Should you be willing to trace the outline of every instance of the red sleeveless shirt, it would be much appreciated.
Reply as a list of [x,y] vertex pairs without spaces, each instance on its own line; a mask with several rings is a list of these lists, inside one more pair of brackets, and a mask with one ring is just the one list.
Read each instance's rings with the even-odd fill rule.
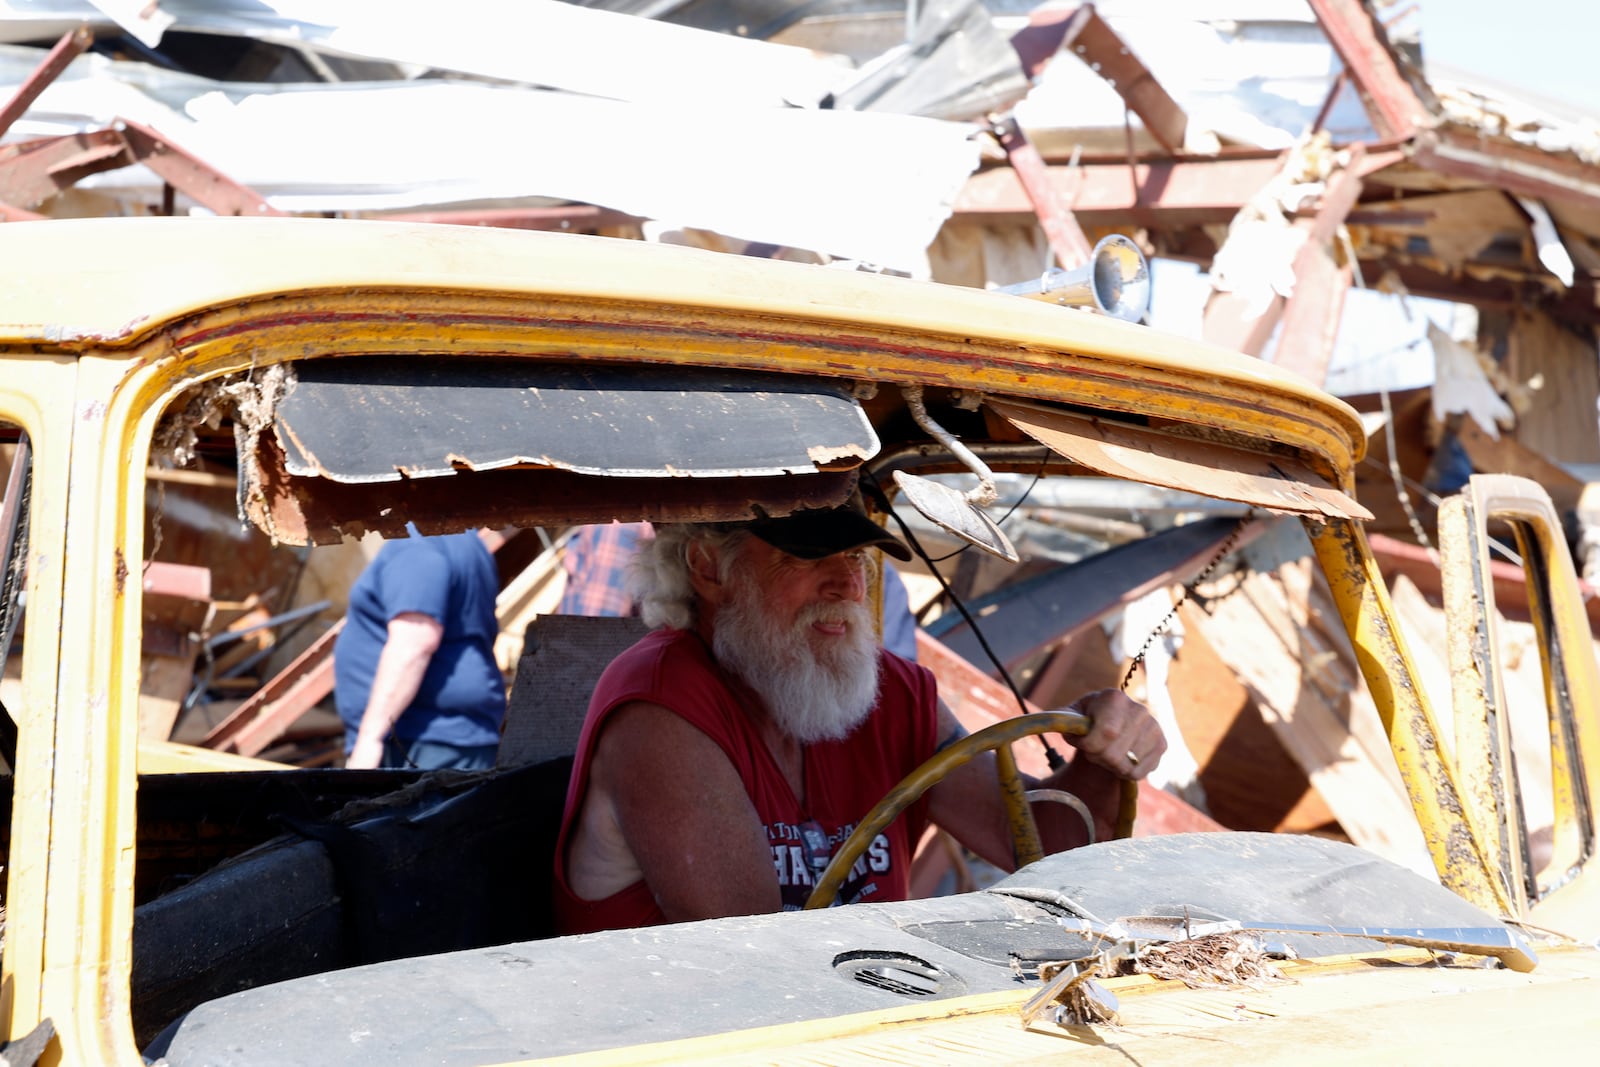
[[[594,692],[579,742],[555,856],[553,896],[557,929],[564,934],[662,924],[666,920],[643,880],[599,901],[577,898],[566,881],[565,857],[569,836],[586,791],[595,742],[609,713],[632,700],[658,704],[678,714],[716,742],[734,766],[765,827],[785,910],[800,910],[833,851],[892,786],[936,752],[937,687],[930,671],[884,650],[880,652],[880,686],[876,704],[866,720],[846,739],[808,745],[805,750],[806,806],[800,804],[745,711],[750,691],[718,667],[700,638],[685,630],[656,630],[616,658],[604,672]],[[912,850],[928,823],[925,797],[877,836],[842,886],[838,903],[906,899]]]

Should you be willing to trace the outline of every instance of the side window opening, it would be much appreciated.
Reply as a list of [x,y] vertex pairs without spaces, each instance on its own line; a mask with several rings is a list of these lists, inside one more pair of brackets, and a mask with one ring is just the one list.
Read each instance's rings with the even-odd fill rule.
[[[10,866],[10,834],[13,773],[16,764],[18,735],[16,715],[21,712],[21,643],[24,615],[28,519],[32,469],[31,448],[27,434],[12,424],[0,422],[0,755],[2,780],[0,789],[0,888]],[[0,953],[4,947],[4,898],[0,896]]]
[[[1559,625],[1556,613],[1562,610],[1556,584],[1562,581],[1561,568],[1549,557],[1549,544],[1529,523],[1516,524],[1516,542],[1523,559],[1529,597],[1540,639],[1534,649],[1542,654],[1547,727],[1542,737],[1536,735],[1526,747],[1539,755],[1526,766],[1516,763],[1517,774],[1539,785],[1550,802],[1548,842],[1529,834],[1529,849],[1535,854],[1527,875],[1530,899],[1542,900],[1570,880],[1595,853],[1593,799],[1585,773],[1581,717],[1593,716],[1594,707],[1580,699],[1584,676],[1594,677],[1596,648],[1588,633]],[[1526,809],[1530,789],[1519,783]],[[1587,661],[1588,671],[1581,670],[1580,657]],[[1513,734],[1513,750],[1521,751]]]
[[1545,492],[1533,483],[1515,477],[1479,475],[1439,510],[1455,707],[1455,761],[1474,806],[1473,815],[1515,908],[1527,909],[1557,895],[1593,857],[1596,845],[1592,785],[1599,736],[1593,711],[1600,689],[1596,641],[1559,519]]
[[[345,613],[347,593],[381,541],[376,534],[313,545],[283,544],[239,518],[241,455],[254,455],[255,445],[234,432],[240,416],[237,381],[210,382],[173,401],[163,417],[145,476],[145,524],[141,590],[140,755],[130,1003],[135,1040],[143,1048],[170,1022],[194,1005],[238,989],[377,960],[539,937],[529,893],[543,884],[539,847],[527,847],[529,813],[561,811],[567,776],[531,768],[483,783],[422,782],[418,771],[349,771],[341,768],[344,737],[329,685],[304,708],[292,707],[306,688],[287,682],[250,729],[229,735],[226,725],[335,631]],[[509,536],[495,562],[509,569],[549,572],[558,555],[549,532],[535,526]],[[189,773],[183,761],[208,759],[196,747],[272,762],[215,773]],[[512,601],[538,603],[545,583],[511,589]],[[284,728],[265,728],[275,702],[296,715]],[[188,747],[173,760],[170,741]]]
[[24,614],[28,519],[32,468],[30,443],[27,434],[15,427],[0,422],[0,508],[0,666],[0,753],[6,775],[10,774],[16,761],[17,729],[15,715],[20,708],[21,660],[21,626]]

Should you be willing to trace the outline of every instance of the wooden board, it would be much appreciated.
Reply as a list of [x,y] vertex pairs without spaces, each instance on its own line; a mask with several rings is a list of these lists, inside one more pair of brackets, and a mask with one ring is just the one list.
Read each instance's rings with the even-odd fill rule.
[[1341,629],[1323,622],[1339,616],[1309,557],[1247,575],[1239,592],[1213,604],[1213,613],[1199,622],[1200,630],[1250,691],[1275,734],[1307,774],[1352,842],[1430,878],[1436,876],[1375,707],[1356,666],[1353,652]]
[[1252,694],[1207,640],[1205,612],[1191,602],[1179,609],[1185,636],[1168,679],[1184,740],[1200,768],[1199,778],[1211,816],[1233,830],[1343,835],[1335,817],[1298,762],[1285,750]]
[[[1493,439],[1472,419],[1461,419],[1458,434],[1459,440],[1471,460],[1475,471],[1481,473],[1503,473],[1521,476],[1539,483],[1551,497],[1553,505],[1562,513],[1576,510],[1584,485],[1581,480],[1528,446],[1505,434]],[[1588,428],[1592,435],[1594,429],[1592,425]]]
[[1562,328],[1545,315],[1519,314],[1512,319],[1505,370],[1514,381],[1528,383],[1536,377],[1542,378],[1542,387],[1530,393],[1528,410],[1520,411],[1513,435],[1518,443],[1556,463],[1600,463],[1600,436],[1596,432],[1597,401],[1600,397],[1600,374],[1593,337],[1582,339]]

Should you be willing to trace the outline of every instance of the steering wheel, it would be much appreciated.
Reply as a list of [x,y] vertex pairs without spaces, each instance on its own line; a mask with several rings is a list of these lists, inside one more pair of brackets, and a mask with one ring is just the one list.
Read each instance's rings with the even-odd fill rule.
[[[1079,711],[1033,712],[995,723],[948,746],[907,775],[879,801],[841,845],[820,877],[805,905],[806,911],[831,905],[846,876],[874,838],[901,813],[950,772],[988,750],[996,752],[1000,785],[1012,832],[1014,853],[1019,868],[1042,858],[1043,848],[1022,781],[1009,745],[1018,738],[1050,732],[1082,736],[1090,730],[1091,718]],[[1136,816],[1138,782],[1123,780],[1115,838],[1130,838]],[[1046,790],[1044,798],[1057,799]]]

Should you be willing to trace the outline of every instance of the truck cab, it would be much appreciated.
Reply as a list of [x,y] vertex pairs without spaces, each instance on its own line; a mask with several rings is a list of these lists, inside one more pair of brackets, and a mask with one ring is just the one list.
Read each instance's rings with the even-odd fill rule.
[[[1045,299],[602,238],[348,220],[129,219],[39,222],[10,227],[0,315],[0,460],[5,461],[2,745],[9,803],[1,1015],[10,1063],[515,1063],[562,1055],[593,1063],[857,1058],[891,1053],[951,1063],[1060,1054],[1121,1061],[1123,1045],[1173,1057],[1284,1058],[1298,1042],[1373,1052],[1561,1048],[1583,1038],[1600,961],[1594,874],[1600,720],[1593,638],[1558,516],[1535,484],[1505,477],[1478,479],[1440,514],[1453,655],[1453,734],[1428,701],[1366,537],[1353,474],[1366,438],[1350,407],[1263,362]],[[235,488],[239,518],[281,545],[484,528],[556,531],[597,521],[724,522],[836,503],[863,483],[997,557],[1015,551],[967,491],[991,472],[1139,483],[1230,502],[1243,522],[1287,522],[1301,527],[1378,710],[1437,876],[1425,878],[1348,845],[1312,837],[1232,833],[1135,836],[1036,860],[990,888],[942,897],[555,938],[547,920],[549,863],[571,760],[538,745],[506,746],[494,771],[431,774],[298,768],[140,737],[148,563],[164,517],[146,503],[159,471],[203,471]],[[1535,854],[1520,798],[1495,647],[1491,541],[1517,545],[1542,646],[1554,804],[1549,850]],[[1254,977],[1134,973],[1132,961],[1194,939],[1196,926],[1258,945]],[[560,652],[516,674],[506,735],[555,722]],[[1081,1006],[1091,981],[1122,1005],[1097,1015]],[[1229,1010],[1205,990],[1232,983]]]

